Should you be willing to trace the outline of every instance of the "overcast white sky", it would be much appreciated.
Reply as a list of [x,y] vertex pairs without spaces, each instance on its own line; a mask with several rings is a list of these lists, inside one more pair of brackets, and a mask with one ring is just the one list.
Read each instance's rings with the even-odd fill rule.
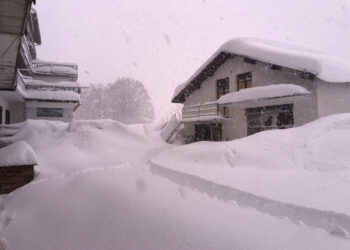
[[79,80],[82,84],[97,83],[106,84],[114,81],[117,77],[130,76],[144,83],[152,98],[158,115],[163,115],[168,108],[175,87],[186,80],[222,43],[229,39],[242,36],[260,37],[298,44],[328,53],[350,61],[350,3],[346,0],[179,0],[37,0],[36,8],[38,12],[43,44],[37,48],[40,59],[73,62],[79,65]]

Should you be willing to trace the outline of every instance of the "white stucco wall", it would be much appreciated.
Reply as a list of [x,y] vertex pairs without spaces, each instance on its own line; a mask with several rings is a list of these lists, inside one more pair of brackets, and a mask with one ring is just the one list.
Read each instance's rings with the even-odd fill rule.
[[228,138],[229,140],[241,138],[247,136],[247,122],[245,112],[245,108],[251,108],[268,106],[288,104],[293,104],[293,108],[294,126],[300,126],[305,124],[318,118],[317,105],[317,101],[316,96],[296,96],[292,97],[262,100],[255,102],[247,102],[237,103],[230,106],[230,115],[231,121],[223,121],[223,138]]
[[337,113],[343,113],[350,112],[350,102],[349,104],[350,96],[350,83],[328,83],[321,81],[320,82],[317,89],[318,95],[318,102],[319,116],[321,117]]
[[[74,108],[78,105],[75,103],[68,103],[50,102],[46,102],[28,101],[26,104],[26,115],[27,119],[39,119],[52,120],[56,120],[66,122],[70,122],[73,118]],[[37,117],[37,108],[63,108],[63,117]]]

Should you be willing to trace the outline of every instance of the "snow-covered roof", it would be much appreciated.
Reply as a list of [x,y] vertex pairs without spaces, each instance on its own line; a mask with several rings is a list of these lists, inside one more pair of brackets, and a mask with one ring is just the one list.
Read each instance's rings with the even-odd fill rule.
[[33,65],[32,69],[33,73],[42,74],[50,74],[77,75],[78,73],[77,64],[73,63],[63,63],[46,61],[38,60],[33,60]]
[[239,38],[230,40],[225,43],[199,68],[187,81],[176,88],[172,101],[174,102],[179,96],[208,66],[215,60],[222,54],[224,56],[228,54],[242,56],[268,63],[277,65],[297,70],[305,71],[316,75],[318,78],[328,82],[350,82],[350,63],[346,61],[318,52],[305,48],[280,42],[255,38]]
[[23,95],[25,99],[43,100],[62,101],[73,101],[77,102],[80,100],[80,96],[77,92],[73,91],[60,91],[62,90],[49,91],[29,90],[25,90],[27,91],[23,91],[22,95]]
[[29,165],[36,165],[37,161],[36,156],[33,150],[29,145],[28,143],[22,140],[9,145],[5,147],[0,149],[0,167],[18,166]]
[[255,87],[249,88],[234,92],[232,92],[220,97],[216,102],[219,104],[224,104],[240,102],[253,100],[257,100],[273,98],[282,97],[301,95],[312,95],[312,93],[304,87],[293,84],[273,84],[275,85],[270,85],[259,87]]

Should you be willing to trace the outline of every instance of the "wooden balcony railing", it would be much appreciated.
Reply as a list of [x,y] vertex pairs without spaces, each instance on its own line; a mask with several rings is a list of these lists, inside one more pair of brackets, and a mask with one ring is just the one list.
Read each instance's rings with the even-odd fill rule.
[[182,113],[182,118],[186,120],[186,119],[190,119],[192,118],[194,119],[202,117],[216,117],[229,118],[229,107],[225,106],[220,106],[216,103],[208,103],[210,104],[205,104],[189,106],[183,108]]

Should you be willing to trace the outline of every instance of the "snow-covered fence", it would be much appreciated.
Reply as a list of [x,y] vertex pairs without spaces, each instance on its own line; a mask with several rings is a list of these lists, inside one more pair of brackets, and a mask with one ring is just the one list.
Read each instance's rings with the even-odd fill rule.
[[181,124],[181,120],[175,113],[171,118],[166,124],[163,128],[161,132],[161,136],[165,141],[169,142],[170,140],[177,131],[179,128]]

